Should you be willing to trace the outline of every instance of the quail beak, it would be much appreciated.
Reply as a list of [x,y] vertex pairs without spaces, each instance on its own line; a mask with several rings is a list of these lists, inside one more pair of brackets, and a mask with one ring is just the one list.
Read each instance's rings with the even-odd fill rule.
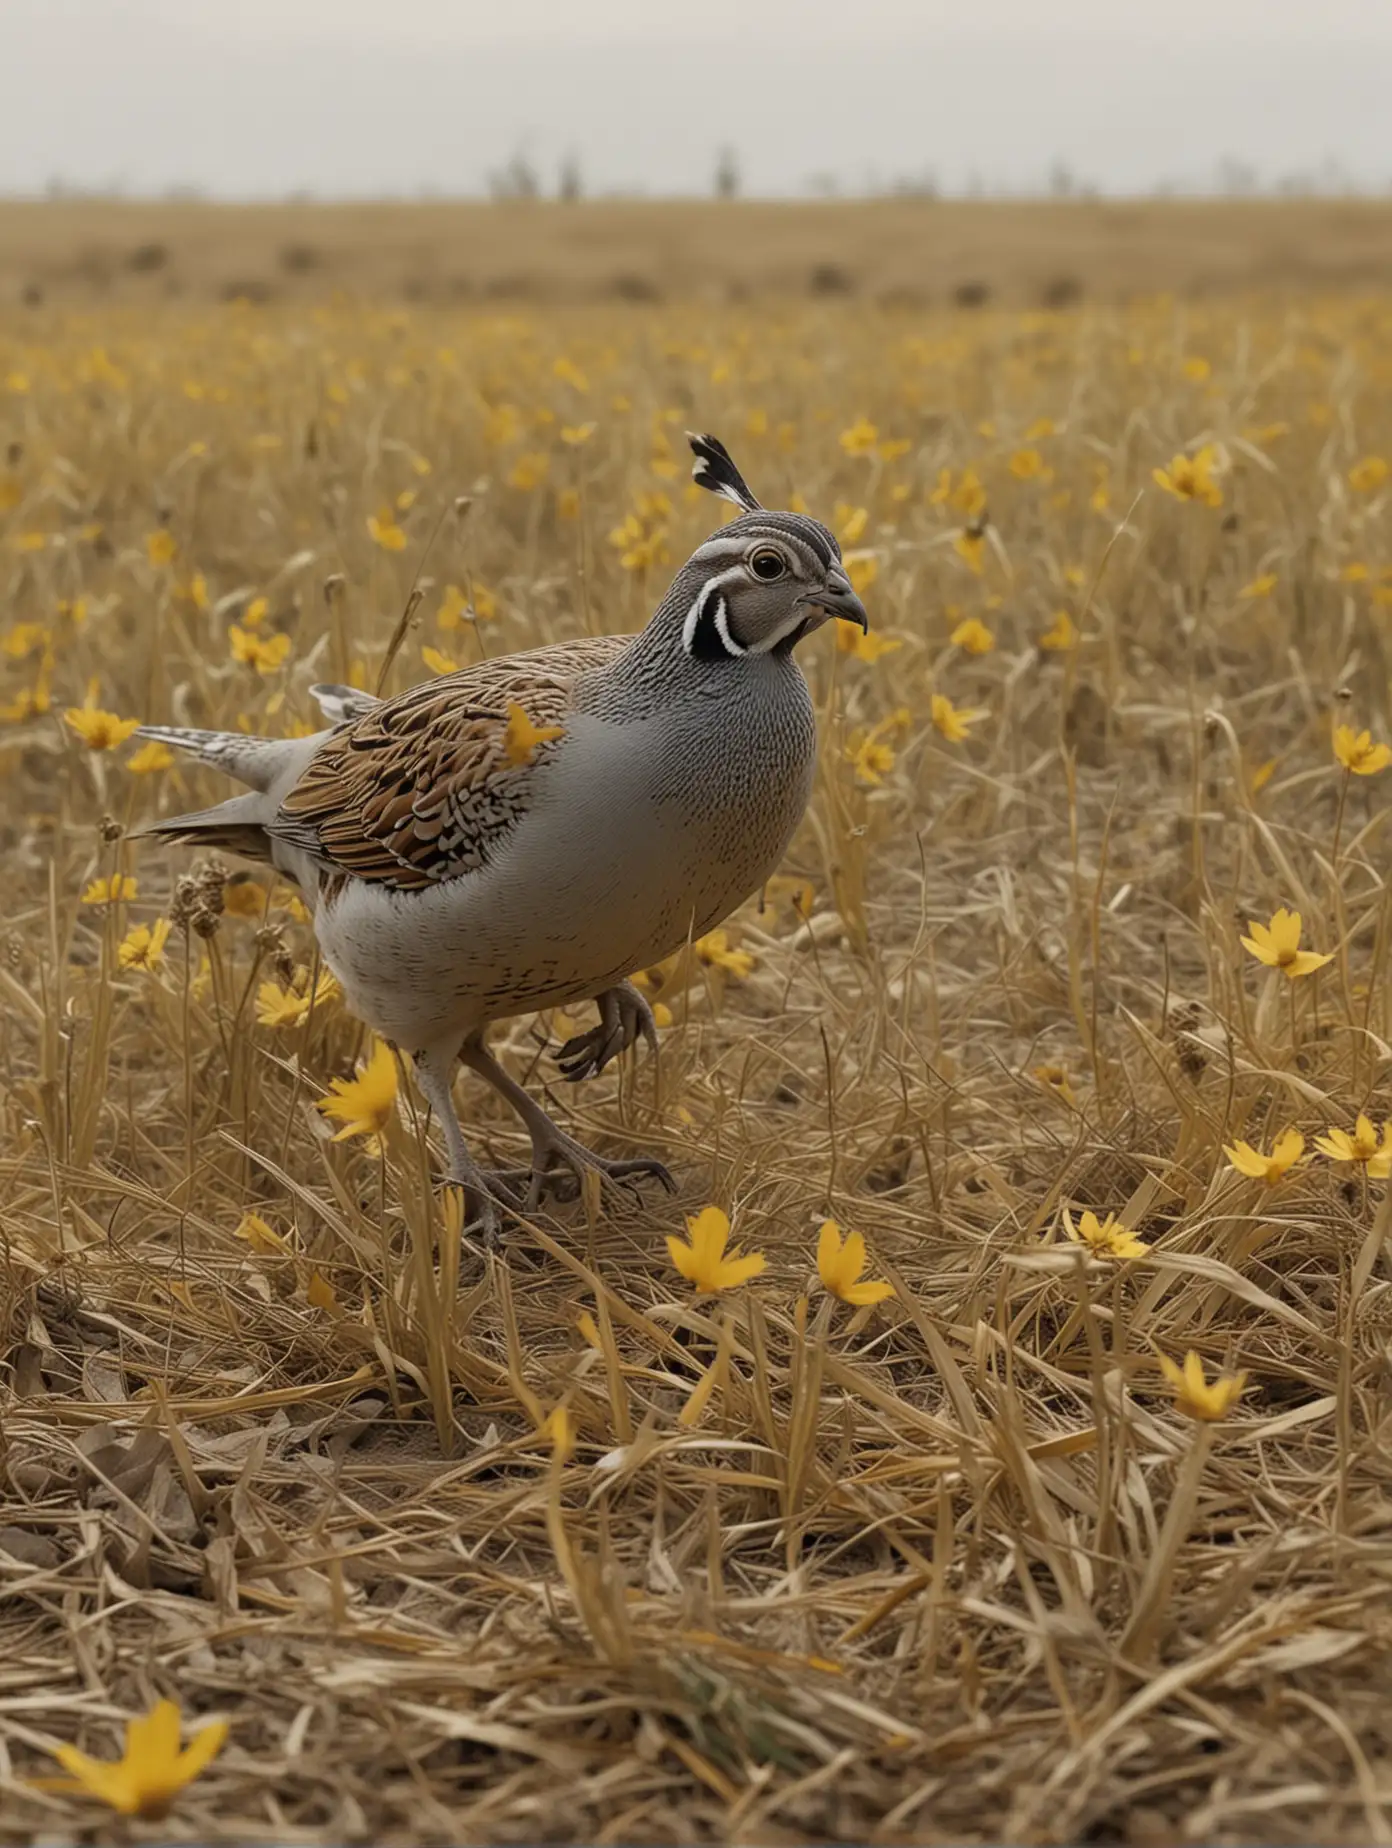
[[807,601],[823,611],[826,616],[854,623],[864,632],[868,632],[868,614],[846,575],[837,568],[830,572],[822,589],[808,596]]

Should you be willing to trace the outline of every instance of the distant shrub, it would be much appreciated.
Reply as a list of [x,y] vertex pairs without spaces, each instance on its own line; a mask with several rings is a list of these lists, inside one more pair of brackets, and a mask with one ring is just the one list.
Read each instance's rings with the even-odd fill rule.
[[135,273],[152,273],[165,268],[169,261],[170,253],[166,244],[156,241],[142,243],[134,247],[126,256],[126,268]]

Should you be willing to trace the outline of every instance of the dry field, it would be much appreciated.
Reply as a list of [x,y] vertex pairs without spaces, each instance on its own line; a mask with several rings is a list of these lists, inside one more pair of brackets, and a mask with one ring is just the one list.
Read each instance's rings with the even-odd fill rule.
[[[0,833],[5,881],[0,1082],[4,1366],[0,1456],[0,1840],[355,1841],[1387,1842],[1392,1836],[1389,1204],[1380,1126],[1392,1112],[1392,932],[1382,754],[1338,762],[1334,725],[1389,731],[1392,299],[1338,292],[1278,308],[1265,298],[963,313],[814,303],[395,309],[299,302],[30,305],[0,319]],[[769,504],[801,498],[840,529],[875,625],[863,651],[825,632],[802,650],[825,730],[816,800],[775,891],[647,981],[665,1010],[661,1055],[572,1089],[556,1081],[557,1017],[511,1022],[501,1052],[591,1142],[668,1158],[682,1197],[555,1204],[484,1258],[431,1185],[436,1141],[403,1091],[379,1141],[337,1140],[316,1104],[368,1048],[330,993],[303,1004],[312,941],[287,891],[205,863],[123,837],[142,818],[218,797],[224,783],[117,737],[113,715],[286,732],[310,723],[313,679],[406,685],[438,666],[592,628],[635,629],[718,508],[686,484],[684,425],[722,433]],[[117,1757],[123,1722],[165,1696],[229,1739],[164,1819],[125,1824],[62,1780],[56,1745]],[[767,1264],[751,1281],[696,1296],[664,1243],[709,1204]],[[888,1299],[856,1308],[822,1287],[815,1251],[826,1218],[862,1232]],[[1322,966],[1264,967],[1241,939],[1286,905]],[[458,1094],[491,1160],[526,1147],[494,1095],[463,1079]],[[1209,1384],[1189,1415],[1160,1363],[1194,1352]],[[1242,1138],[1266,1157],[1289,1128],[1275,1179],[1241,1173],[1224,1152]]]
[[929,304],[1052,306],[1172,291],[1191,299],[1217,292],[1392,288],[1392,202],[1385,200],[966,201],[892,198],[853,202],[593,202],[225,205],[97,200],[0,202],[0,301],[153,303],[185,299],[321,300],[328,292],[438,304],[628,301],[725,302],[769,295],[856,299],[899,308]]

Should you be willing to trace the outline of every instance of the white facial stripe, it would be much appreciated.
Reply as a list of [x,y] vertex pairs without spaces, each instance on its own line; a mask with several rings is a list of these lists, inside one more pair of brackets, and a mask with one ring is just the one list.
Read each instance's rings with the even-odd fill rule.
[[728,607],[723,591],[724,583],[733,578],[744,578],[742,568],[736,567],[719,576],[706,580],[683,621],[682,636],[683,648],[688,655],[695,655],[698,628],[709,611],[722,648],[732,657],[743,656],[749,651],[734,639],[729,627]]
[[730,632],[728,624],[728,607],[723,596],[716,596],[714,619],[717,632],[728,653],[734,656],[742,656],[750,651],[735,641]]
[[693,654],[695,633],[710,586],[705,584],[694,600],[683,622],[682,640],[684,651],[689,655]]
[[787,622],[744,652],[762,655],[772,651],[807,620],[806,612],[799,608],[790,617]]

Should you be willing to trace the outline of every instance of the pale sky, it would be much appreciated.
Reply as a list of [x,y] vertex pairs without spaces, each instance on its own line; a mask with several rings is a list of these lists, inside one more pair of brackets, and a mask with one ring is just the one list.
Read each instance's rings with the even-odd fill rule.
[[0,0],[0,194],[40,193],[52,182],[149,194],[185,187],[224,197],[476,194],[515,151],[524,151],[550,187],[562,158],[574,154],[590,191],[707,192],[719,147],[735,147],[749,193],[803,196],[819,175],[851,193],[931,173],[945,190],[1039,188],[1056,160],[1108,193],[1148,190],[1163,181],[1205,189],[1225,155],[1255,168],[1264,179],[1337,170],[1362,188],[1392,189],[1392,0],[812,0],[209,0]]

